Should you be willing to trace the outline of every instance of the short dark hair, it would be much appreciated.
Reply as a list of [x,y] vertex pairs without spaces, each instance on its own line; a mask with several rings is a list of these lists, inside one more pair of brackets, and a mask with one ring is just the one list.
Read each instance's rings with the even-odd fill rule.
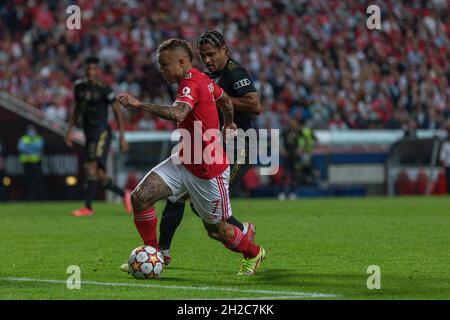
[[94,64],[98,65],[100,63],[100,59],[96,56],[88,56],[85,60],[85,64]]
[[192,47],[189,42],[186,41],[178,38],[172,38],[165,41],[158,47],[157,52],[158,54],[162,52],[167,50],[171,51],[176,50],[180,50],[180,49],[189,57],[190,61],[193,61],[193,51]]
[[225,41],[223,34],[216,30],[205,30],[199,37],[197,41],[197,48],[204,44],[211,44],[213,47],[218,48],[223,47],[221,46],[226,46]]

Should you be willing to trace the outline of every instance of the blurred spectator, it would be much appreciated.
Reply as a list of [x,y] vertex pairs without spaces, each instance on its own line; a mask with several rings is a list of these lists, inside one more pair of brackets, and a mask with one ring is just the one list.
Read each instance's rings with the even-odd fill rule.
[[130,94],[135,97],[141,96],[141,89],[138,83],[134,80],[134,76],[131,72],[126,75],[126,80],[120,83],[119,88],[118,88],[120,92],[126,92]]
[[19,160],[23,166],[24,170],[24,176],[26,195],[26,200],[43,200],[45,194],[43,181],[41,167],[44,142],[42,137],[38,134],[34,125],[28,125],[26,132],[19,140],[18,143],[17,148],[19,152]]
[[417,137],[417,125],[416,121],[412,118],[411,118],[407,121],[406,128],[403,138],[406,139],[416,139]]
[[[300,107],[311,122],[314,129],[373,129],[398,127],[398,121],[389,122],[397,110],[415,118],[420,128],[431,129],[440,128],[449,114],[450,86],[450,35],[449,2],[444,0],[423,1],[315,0],[275,1],[245,0],[238,3],[197,0],[139,1],[79,1],[83,16],[81,30],[67,30],[65,23],[65,9],[73,1],[32,1],[14,0],[0,2],[0,88],[43,110],[61,96],[66,109],[73,101],[72,84],[82,73],[80,66],[86,55],[97,53],[103,60],[106,80],[116,90],[126,89],[140,98],[159,99],[169,102],[174,89],[165,84],[158,72],[155,50],[160,42],[170,37],[182,37],[193,43],[198,35],[205,29],[219,29],[234,49],[236,59],[248,66],[266,108],[260,119],[261,127],[280,128],[286,124],[287,115]],[[366,25],[366,8],[373,3],[379,5],[383,13],[381,30],[367,30]],[[156,130],[165,130],[169,125],[156,125]],[[129,129],[137,128],[136,123],[126,124]],[[129,121],[136,122],[139,118],[132,115]]]
[[137,126],[137,130],[148,131],[152,131],[156,130],[156,126],[154,118],[150,113],[146,112],[144,112],[141,117],[139,121],[138,119]]
[[299,131],[300,129],[299,146],[301,154],[300,159],[301,166],[300,183],[302,185],[313,185],[316,181],[316,174],[312,164],[312,153],[314,149],[317,139],[314,133],[313,129],[306,125],[304,121],[300,120],[299,125],[300,123]]
[[447,136],[441,147],[440,154],[439,158],[443,169],[445,171],[447,186],[447,191],[449,195],[450,193],[450,122],[447,122],[445,128],[447,132]]
[[62,99],[58,99],[56,103],[49,106],[45,109],[45,113],[46,117],[55,121],[67,121],[68,112],[68,108],[65,107],[61,100]]
[[288,196],[291,200],[296,198],[295,190],[298,185],[301,166],[300,157],[301,151],[299,147],[299,141],[301,134],[301,130],[296,119],[294,118],[289,121],[289,126],[282,131],[283,149],[282,148],[283,162],[283,178],[285,187],[283,192],[279,194],[279,199],[284,200]]
[[333,117],[328,123],[328,129],[332,130],[347,129],[348,127],[347,123],[344,122],[340,113],[336,112],[338,113],[334,113]]

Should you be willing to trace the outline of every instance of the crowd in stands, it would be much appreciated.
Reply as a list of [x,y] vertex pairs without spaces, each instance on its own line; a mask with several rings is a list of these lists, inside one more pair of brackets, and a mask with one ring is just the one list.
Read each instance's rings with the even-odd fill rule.
[[[5,91],[45,111],[48,116],[58,120],[66,120],[73,101],[73,81],[83,76],[83,61],[89,54],[97,54],[103,62],[104,80],[117,91],[126,91],[145,100],[169,104],[173,101],[174,87],[166,85],[159,73],[155,52],[159,43],[170,37],[180,37],[188,40],[195,46],[196,37],[206,29],[216,29],[223,32],[232,55],[250,71],[261,97],[264,110],[258,118],[261,128],[283,128],[292,117],[304,120],[315,129],[330,129],[337,130],[375,128],[402,129],[414,120],[419,128],[429,129],[438,128],[449,115],[450,89],[450,0],[413,1],[399,0],[367,1],[345,0],[259,0],[231,1],[187,0],[183,1],[135,0],[79,0],[74,2],[81,8],[81,30],[68,30],[66,24],[66,9],[73,1],[49,0],[13,0],[0,3],[0,91]],[[173,123],[140,113],[127,113],[126,128],[130,130],[169,130],[174,128]],[[369,30],[366,25],[368,5],[377,4],[381,9],[381,30]],[[201,68],[201,63],[196,58],[196,65]]]

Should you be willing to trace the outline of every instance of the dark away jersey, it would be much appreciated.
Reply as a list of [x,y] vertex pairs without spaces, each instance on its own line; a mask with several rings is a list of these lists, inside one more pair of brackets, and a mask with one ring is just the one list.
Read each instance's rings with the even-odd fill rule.
[[301,135],[301,131],[289,128],[288,128],[284,130],[283,129],[282,135],[284,146],[289,156],[295,157]]
[[[247,70],[236,61],[230,58],[229,59],[223,70],[220,72],[211,73],[206,70],[205,73],[231,97],[242,97],[249,93],[257,91]],[[255,123],[254,116],[251,114],[235,110],[234,113],[234,121],[238,128],[245,130],[255,127]],[[220,125],[223,126],[223,115],[219,110]]]
[[91,83],[86,79],[76,80],[74,89],[75,103],[81,110],[84,132],[87,137],[91,137],[104,130],[108,127],[108,106],[114,101],[115,95],[111,88],[103,82],[99,81]]

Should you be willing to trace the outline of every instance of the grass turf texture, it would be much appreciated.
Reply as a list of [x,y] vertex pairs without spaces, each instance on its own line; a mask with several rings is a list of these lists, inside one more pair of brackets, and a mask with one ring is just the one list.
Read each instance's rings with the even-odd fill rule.
[[[317,199],[281,202],[274,200],[233,200],[233,211],[241,221],[253,221],[257,227],[256,241],[266,248],[268,255],[255,277],[243,278],[235,275],[240,265],[240,255],[227,250],[219,243],[208,238],[199,219],[186,207],[185,217],[172,243],[172,265],[164,270],[161,278],[154,280],[136,280],[117,269],[126,260],[131,250],[142,244],[132,221],[132,216],[124,214],[121,205],[95,202],[95,216],[75,218],[68,214],[81,203],[24,203],[0,205],[0,299],[192,299],[267,298],[298,299],[303,297],[289,294],[275,294],[271,291],[335,294],[339,296],[326,299],[450,299],[450,197],[426,198],[405,197],[401,198],[371,198]],[[81,290],[68,290],[65,281],[70,275],[65,272],[69,265],[78,265],[81,269]],[[369,275],[366,271],[369,265],[378,265],[381,269],[381,290],[369,290],[366,285]],[[25,282],[5,280],[10,277],[62,281],[54,283],[29,281]],[[82,281],[146,285],[151,287],[115,286],[86,283]],[[163,202],[157,204],[158,218],[161,214]],[[185,287],[209,287],[205,290],[191,290]],[[220,291],[220,287],[247,291]]]

